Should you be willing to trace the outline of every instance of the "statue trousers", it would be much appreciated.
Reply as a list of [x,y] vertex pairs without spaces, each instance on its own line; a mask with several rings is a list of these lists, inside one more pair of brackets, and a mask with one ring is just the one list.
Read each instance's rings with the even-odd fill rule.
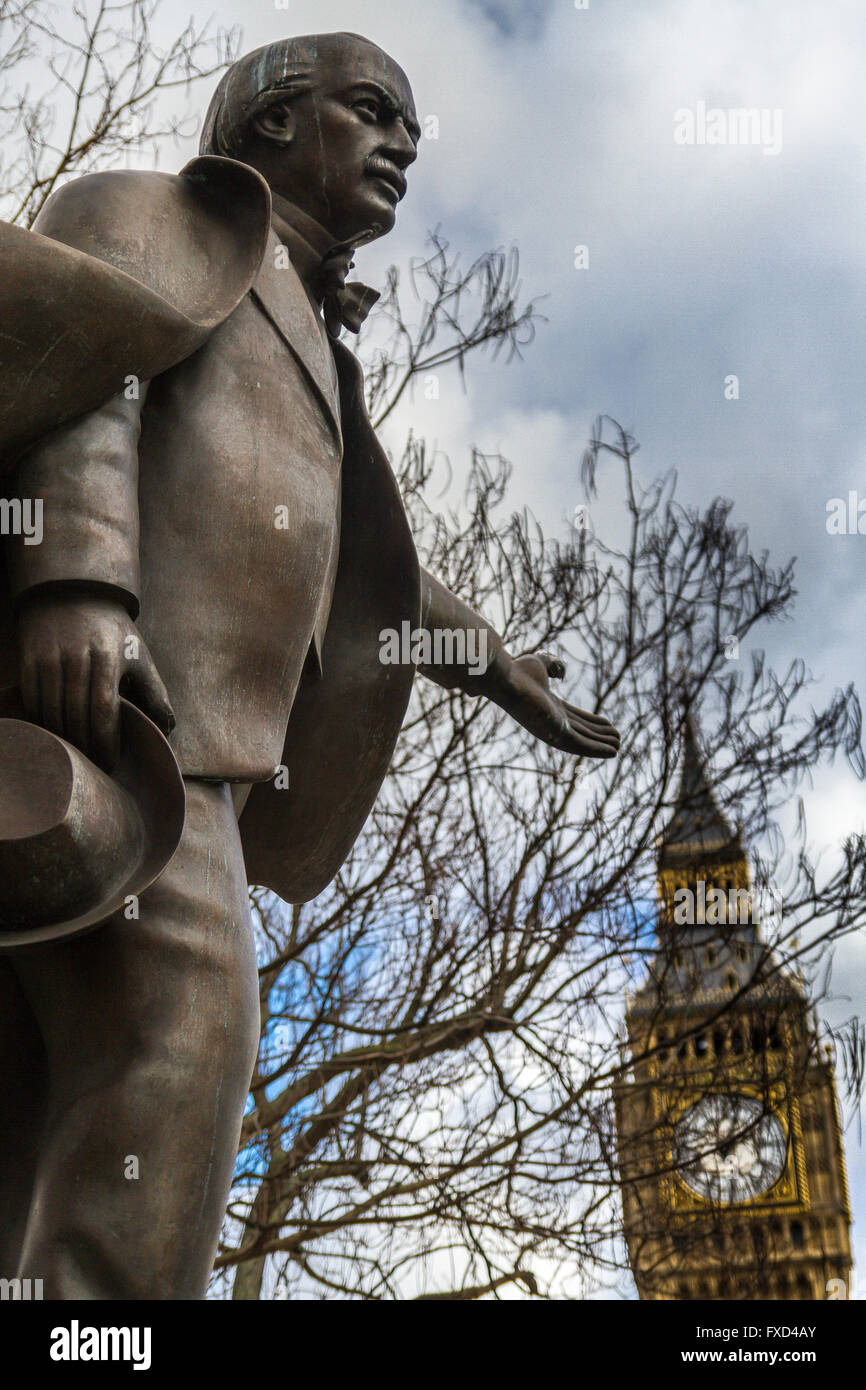
[[187,780],[187,819],[179,848],[161,876],[140,898],[138,919],[119,914],[84,936],[0,954],[0,1278],[43,1280],[43,1297],[53,1299],[199,1299],[205,1295],[233,1173],[241,1121],[257,1051],[260,1015],[256,959],[242,851],[229,784]]

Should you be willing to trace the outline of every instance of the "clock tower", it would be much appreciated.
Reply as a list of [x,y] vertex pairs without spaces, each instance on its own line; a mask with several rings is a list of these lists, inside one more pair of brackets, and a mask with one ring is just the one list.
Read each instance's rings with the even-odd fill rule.
[[615,1095],[625,1234],[640,1299],[822,1299],[850,1282],[849,1204],[831,1056],[818,1043],[816,1022],[800,977],[782,969],[762,937],[740,836],[722,816],[711,790],[692,719],[688,717],[680,787],[674,812],[657,845],[658,899],[657,943],[645,983],[629,998],[626,1019],[629,1068]]

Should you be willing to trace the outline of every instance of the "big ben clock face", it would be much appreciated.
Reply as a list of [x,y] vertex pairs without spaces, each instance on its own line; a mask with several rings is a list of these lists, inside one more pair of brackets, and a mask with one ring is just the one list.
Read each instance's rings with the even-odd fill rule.
[[754,1199],[774,1186],[784,1171],[787,1154],[787,1138],[781,1122],[755,1098],[737,1094],[713,1093],[702,1098],[687,1110],[675,1127],[674,1158],[680,1178],[692,1192],[708,1201],[721,1204],[736,1204]]

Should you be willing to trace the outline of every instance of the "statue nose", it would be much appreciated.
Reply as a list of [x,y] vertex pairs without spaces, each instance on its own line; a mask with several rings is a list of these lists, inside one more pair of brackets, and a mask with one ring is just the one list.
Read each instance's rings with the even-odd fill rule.
[[382,150],[382,155],[390,159],[402,171],[417,159],[417,149],[415,144],[402,121],[395,121],[386,144]]

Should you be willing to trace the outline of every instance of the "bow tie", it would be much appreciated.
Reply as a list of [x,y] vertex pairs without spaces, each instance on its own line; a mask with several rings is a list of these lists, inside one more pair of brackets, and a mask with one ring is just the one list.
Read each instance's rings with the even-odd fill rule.
[[373,306],[380,297],[378,292],[359,282],[346,283],[347,274],[354,264],[352,257],[356,248],[372,237],[374,233],[370,232],[350,242],[335,245],[324,256],[317,277],[317,289],[322,298],[325,323],[329,336],[338,338],[343,328],[357,334]]
[[346,277],[353,264],[352,256],[357,248],[375,238],[378,230],[372,226],[350,240],[335,243],[328,231],[290,200],[272,191],[273,216],[276,233],[289,246],[292,259],[317,301],[321,303],[327,332],[333,338],[338,338],[342,329],[357,333],[379,296],[377,292],[358,282],[346,283]]

